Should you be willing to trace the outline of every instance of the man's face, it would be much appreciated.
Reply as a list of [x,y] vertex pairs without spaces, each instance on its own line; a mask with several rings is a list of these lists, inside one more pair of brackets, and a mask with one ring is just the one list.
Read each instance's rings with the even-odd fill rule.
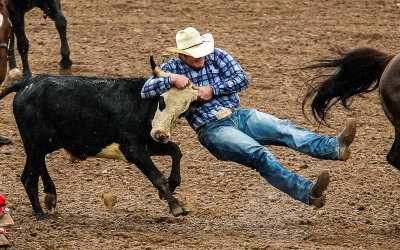
[[191,56],[183,54],[179,54],[180,58],[189,66],[195,69],[200,69],[204,67],[205,61],[205,57],[195,58]]

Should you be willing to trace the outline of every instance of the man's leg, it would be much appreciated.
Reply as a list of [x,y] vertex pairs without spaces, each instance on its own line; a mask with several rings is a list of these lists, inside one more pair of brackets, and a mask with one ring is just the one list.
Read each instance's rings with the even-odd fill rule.
[[247,135],[236,128],[234,124],[222,126],[213,123],[209,126],[199,133],[199,141],[216,157],[221,160],[227,160],[236,162],[249,167],[258,171],[270,184],[289,195],[293,198],[301,201],[307,204],[312,204],[310,200],[310,194],[313,183],[296,174],[289,171],[280,164],[269,150]]
[[336,137],[318,135],[304,128],[294,125],[288,120],[282,120],[272,115],[260,112],[256,110],[242,110],[239,127],[242,131],[263,145],[283,145],[291,148],[295,150],[320,159],[341,160],[347,160],[350,154],[349,145],[353,142],[356,131],[356,122],[353,120],[349,121],[346,127],[340,135]]

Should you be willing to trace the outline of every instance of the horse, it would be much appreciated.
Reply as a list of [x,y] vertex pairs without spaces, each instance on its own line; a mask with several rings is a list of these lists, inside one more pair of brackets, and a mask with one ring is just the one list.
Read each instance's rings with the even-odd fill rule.
[[7,7],[7,1],[9,0],[0,0],[0,84],[3,82],[7,75],[8,67],[7,69],[8,55],[8,51],[12,26],[11,22],[9,18],[9,14],[6,5]]
[[400,170],[400,54],[388,54],[373,48],[364,47],[346,51],[337,47],[332,49],[336,53],[336,57],[318,59],[313,64],[302,69],[337,69],[333,74],[323,75],[318,75],[312,79],[324,79],[313,86],[311,84],[303,100],[302,107],[304,116],[306,103],[311,100],[311,111],[315,120],[321,124],[327,125],[326,116],[331,107],[340,102],[343,107],[350,109],[349,102],[349,98],[358,94],[371,92],[379,88],[379,94],[381,106],[386,116],[393,126],[395,131],[395,138],[391,148],[386,158],[388,163]]
[[67,24],[66,18],[62,14],[60,0],[8,0],[7,8],[10,15],[10,18],[13,25],[9,50],[8,57],[9,55],[10,77],[16,74],[19,78],[20,72],[16,64],[14,50],[14,34],[17,39],[17,48],[21,58],[23,69],[22,75],[25,79],[31,77],[31,72],[29,66],[28,60],[29,42],[25,34],[24,25],[24,14],[35,7],[40,8],[44,13],[43,18],[45,19],[49,17],[54,21],[61,40],[61,54],[62,58],[59,64],[60,64],[61,70],[68,70],[72,66],[72,62],[70,59],[70,50],[68,44],[66,32]]
[[[7,7],[7,0],[0,0],[0,86],[2,83],[7,75],[8,69],[7,65],[8,61],[8,51],[12,26],[11,22],[9,18],[9,14],[6,5]],[[0,146],[2,145],[11,143],[10,139],[0,134]]]

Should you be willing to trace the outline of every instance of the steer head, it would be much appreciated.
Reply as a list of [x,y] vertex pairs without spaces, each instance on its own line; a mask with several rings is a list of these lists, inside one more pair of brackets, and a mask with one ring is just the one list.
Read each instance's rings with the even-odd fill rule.
[[[193,84],[190,84],[187,88],[180,89],[173,87],[159,96],[158,106],[152,122],[152,126],[151,135],[156,141],[164,143],[168,142],[170,138],[170,132],[177,122],[180,117],[188,110],[191,103],[196,100],[198,95],[198,91],[192,88]],[[150,60],[154,76],[157,77],[167,76],[171,74],[163,71],[156,65],[152,56],[151,55]]]

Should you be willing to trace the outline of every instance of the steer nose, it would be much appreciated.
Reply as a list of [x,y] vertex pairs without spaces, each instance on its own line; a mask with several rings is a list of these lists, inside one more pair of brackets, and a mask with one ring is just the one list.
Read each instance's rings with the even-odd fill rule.
[[158,141],[163,142],[167,142],[169,139],[169,135],[167,135],[163,134],[160,130],[157,130],[155,133],[155,139]]

